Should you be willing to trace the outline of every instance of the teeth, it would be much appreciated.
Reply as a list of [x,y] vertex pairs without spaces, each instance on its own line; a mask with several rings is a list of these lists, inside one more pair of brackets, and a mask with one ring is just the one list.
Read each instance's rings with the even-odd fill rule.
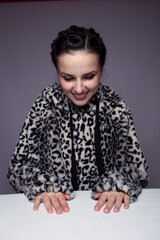
[[85,94],[81,95],[76,95],[76,97],[81,98],[85,96]]
[[82,97],[84,97],[88,94],[87,93],[81,94],[76,94],[72,93],[76,98],[80,100],[84,98]]

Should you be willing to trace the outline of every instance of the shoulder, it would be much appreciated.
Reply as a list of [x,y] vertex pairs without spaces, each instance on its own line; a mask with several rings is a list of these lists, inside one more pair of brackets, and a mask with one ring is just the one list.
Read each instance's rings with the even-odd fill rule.
[[[123,100],[114,90],[107,86],[102,86],[102,101],[100,107],[101,105],[101,118],[104,119],[108,119],[110,123],[114,125],[117,129],[121,129],[123,126],[123,128],[126,132],[128,131],[128,127],[131,122],[130,121],[132,118],[132,116],[129,108],[125,102]],[[133,120],[132,121],[133,123]]]
[[51,116],[56,109],[56,107],[59,103],[60,106],[65,101],[61,100],[64,98],[61,88],[57,83],[53,83],[53,84],[43,89],[35,101],[30,110],[29,113],[30,118],[35,119],[44,118],[48,118],[46,117]]
[[120,95],[116,93],[117,92],[108,86],[101,85],[100,88],[100,94],[101,96],[100,101],[103,106],[103,107],[107,109],[107,113],[113,113],[114,111],[119,112],[119,114],[122,112],[126,111],[128,109],[127,105],[123,100]]
[[54,83],[44,89],[41,93],[40,96],[41,97],[49,101],[53,101],[63,97],[63,93],[61,88],[59,84],[58,83]]
[[38,104],[40,108],[46,108],[48,106],[53,107],[51,108],[57,107],[61,107],[61,105],[63,105],[65,101],[65,96],[62,90],[60,85],[58,83],[54,83],[52,84],[41,91],[40,95],[38,96],[35,102],[36,107]]

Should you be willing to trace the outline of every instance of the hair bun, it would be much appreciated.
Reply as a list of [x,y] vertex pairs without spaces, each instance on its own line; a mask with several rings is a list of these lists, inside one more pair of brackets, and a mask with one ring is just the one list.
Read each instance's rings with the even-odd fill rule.
[[75,25],[72,25],[67,29],[58,33],[58,35],[51,45],[52,50],[51,53],[52,60],[56,68],[57,68],[57,60],[58,56],[65,53],[69,53],[73,51],[80,51],[82,50],[95,53],[99,56],[99,63],[101,67],[104,66],[106,54],[106,49],[102,39],[99,34],[98,32],[97,34],[93,28],[89,28],[79,27]]
[[77,46],[81,47],[83,45],[84,41],[84,38],[83,40],[82,36],[71,34],[69,35],[68,36],[67,41],[68,45],[72,48],[75,48],[76,50]]

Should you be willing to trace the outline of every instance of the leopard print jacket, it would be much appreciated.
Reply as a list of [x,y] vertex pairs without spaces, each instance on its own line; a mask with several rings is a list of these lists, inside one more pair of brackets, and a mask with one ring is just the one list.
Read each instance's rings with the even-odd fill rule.
[[[75,159],[77,166],[78,190],[91,190],[93,199],[95,193],[105,191],[115,190],[127,193],[130,197],[130,202],[134,202],[141,192],[143,187],[148,184],[148,166],[141,150],[137,139],[132,117],[129,109],[119,96],[110,88],[101,84],[96,94],[99,101],[100,140],[101,148],[101,153],[105,170],[103,174],[99,177],[97,166],[95,163],[95,139],[94,134],[95,130],[95,117],[96,107],[93,100],[85,107],[79,107],[75,105],[66,97],[59,84],[55,83],[43,90],[32,107],[25,121],[9,166],[8,177],[9,181],[16,191],[25,194],[29,200],[33,200],[38,195],[43,192],[58,192],[67,193],[74,199],[74,192],[71,180],[71,170],[72,140],[74,145]],[[70,116],[70,111],[69,104],[71,104],[72,111],[73,131],[73,139],[71,139]]]

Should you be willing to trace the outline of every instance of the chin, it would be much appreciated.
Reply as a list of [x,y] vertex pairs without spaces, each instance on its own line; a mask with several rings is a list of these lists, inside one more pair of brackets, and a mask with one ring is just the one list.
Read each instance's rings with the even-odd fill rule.
[[79,106],[83,106],[87,104],[89,102],[80,101],[76,101],[71,99],[71,100],[75,105]]
[[81,107],[82,106],[84,106],[88,104],[88,102],[87,102],[85,103],[76,103],[74,104]]

